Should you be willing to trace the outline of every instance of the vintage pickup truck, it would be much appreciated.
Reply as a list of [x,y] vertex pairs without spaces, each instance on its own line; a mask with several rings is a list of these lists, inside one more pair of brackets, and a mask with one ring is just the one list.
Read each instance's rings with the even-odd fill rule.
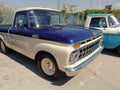
[[0,28],[0,47],[2,52],[6,54],[8,53],[10,49],[14,50],[30,58],[37,61],[37,63],[39,70],[43,76],[49,79],[57,79],[61,77],[66,75],[69,76],[73,76],[77,74],[80,69],[81,68],[87,64],[95,58],[97,54],[99,54],[103,48],[101,44],[102,44],[102,38],[103,36],[102,31],[98,30],[91,29],[87,29],[80,27],[70,26],[65,24],[61,12],[57,10],[45,8],[36,7],[33,7],[29,8],[23,8],[16,10],[16,12],[14,18],[13,25],[1,25]]
[[116,49],[118,52],[120,56],[120,26],[119,22],[116,18],[116,17],[111,14],[88,14],[87,17],[84,27],[90,28],[94,28],[99,29],[102,31],[103,31],[104,35],[103,44],[104,48],[111,49]]

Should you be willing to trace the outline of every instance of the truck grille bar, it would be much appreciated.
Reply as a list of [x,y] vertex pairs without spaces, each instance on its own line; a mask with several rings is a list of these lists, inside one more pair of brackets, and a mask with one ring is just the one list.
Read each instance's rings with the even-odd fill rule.
[[84,43],[89,42],[102,36],[100,35],[95,37],[94,37],[90,39],[82,41],[81,44],[86,44]]
[[99,40],[86,46],[81,48],[80,50],[79,48],[80,55],[79,56],[79,60],[87,56],[96,50],[99,46],[100,41]]

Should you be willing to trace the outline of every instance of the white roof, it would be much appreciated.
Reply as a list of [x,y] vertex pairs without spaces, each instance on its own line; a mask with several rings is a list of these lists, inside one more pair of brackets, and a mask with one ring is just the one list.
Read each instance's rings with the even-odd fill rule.
[[21,8],[16,10],[16,11],[20,11],[33,10],[33,9],[36,10],[34,9],[39,10],[37,9],[43,10],[47,10],[61,12],[59,10],[55,9],[48,8],[36,7],[28,7],[24,8]]

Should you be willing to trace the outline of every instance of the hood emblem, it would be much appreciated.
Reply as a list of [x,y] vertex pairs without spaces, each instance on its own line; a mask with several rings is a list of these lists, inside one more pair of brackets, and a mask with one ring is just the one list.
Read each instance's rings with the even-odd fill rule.
[[35,38],[39,38],[39,35],[37,34],[33,34],[32,37]]
[[96,36],[98,34],[95,32],[93,32],[93,35]]

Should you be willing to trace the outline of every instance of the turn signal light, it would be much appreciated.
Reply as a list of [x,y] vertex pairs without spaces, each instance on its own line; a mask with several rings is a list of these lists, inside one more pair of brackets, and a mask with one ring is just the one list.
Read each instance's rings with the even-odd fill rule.
[[78,49],[80,47],[80,43],[75,43],[77,44],[74,44],[73,48],[74,46],[74,49]]

